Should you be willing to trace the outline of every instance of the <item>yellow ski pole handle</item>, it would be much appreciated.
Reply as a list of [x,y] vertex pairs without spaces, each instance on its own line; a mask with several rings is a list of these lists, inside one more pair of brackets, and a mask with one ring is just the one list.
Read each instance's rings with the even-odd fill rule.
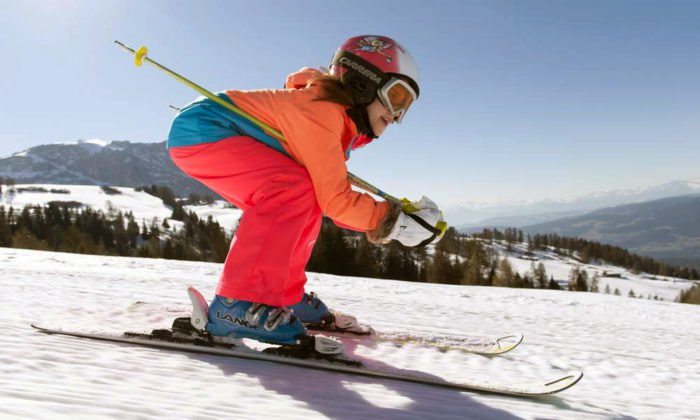
[[[243,111],[231,104],[223,100],[209,91],[166,67],[147,57],[148,51],[144,45],[137,50],[133,49],[120,42],[115,40],[114,43],[124,50],[134,55],[134,62],[137,67],[141,67],[144,61],[152,65],[162,71],[211,100],[240,116],[247,119],[262,129],[268,134],[276,138],[283,143],[287,143],[282,133],[251,115]],[[348,171],[348,179],[354,185],[360,188],[401,206],[401,200],[382,191]]]
[[285,139],[281,133],[258,119],[223,100],[206,89],[151,59],[147,55],[147,48],[142,46],[137,51],[118,41],[114,42],[124,50],[134,55],[135,65],[140,68],[144,61],[150,64],[206,97],[235,113],[247,119],[257,125],[269,134],[286,143]]

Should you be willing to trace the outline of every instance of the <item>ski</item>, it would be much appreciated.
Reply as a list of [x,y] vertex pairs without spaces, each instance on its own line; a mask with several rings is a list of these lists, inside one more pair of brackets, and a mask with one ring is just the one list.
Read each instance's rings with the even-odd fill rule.
[[456,383],[433,377],[423,376],[415,372],[389,372],[366,367],[359,361],[347,358],[343,355],[331,355],[312,350],[308,343],[298,345],[273,347],[261,351],[249,347],[230,344],[213,342],[205,338],[174,334],[172,330],[154,330],[152,334],[134,333],[126,333],[119,335],[81,332],[47,328],[32,324],[31,326],[42,333],[53,335],[57,335],[150,347],[161,349],[199,353],[282,364],[327,371],[433,386],[468,392],[476,392],[525,397],[534,397],[558,393],[575,385],[583,376],[583,372],[573,372],[548,381],[519,384],[497,384],[478,381]]
[[402,346],[406,344],[434,347],[444,352],[449,351],[458,351],[483,355],[501,355],[514,349],[522,343],[524,336],[520,334],[512,334],[494,338],[478,337],[443,336],[424,336],[412,334],[378,332],[368,326],[359,324],[354,317],[341,314],[332,314],[329,319],[317,324],[305,323],[304,325],[311,334],[335,337],[354,338],[362,339],[366,338],[373,341],[391,342],[398,346]]
[[412,334],[397,334],[377,333],[373,340],[392,342],[398,345],[411,344],[434,347],[443,352],[450,351],[457,351],[488,356],[500,355],[511,351],[520,345],[525,337],[521,334],[515,334],[507,335],[495,338],[475,337],[441,336],[423,336]]
[[[400,333],[387,333],[377,332],[369,326],[360,324],[354,316],[332,311],[318,323],[304,323],[310,335],[365,339],[390,342],[400,347],[407,344],[434,347],[441,351],[459,351],[489,356],[499,355],[511,351],[521,344],[523,338],[523,334],[512,334],[494,338],[454,336],[428,336]],[[188,287],[188,295],[192,304],[190,322],[195,329],[203,331],[208,321],[208,305],[202,294],[193,287]],[[138,302],[129,308],[133,308],[138,304],[143,305],[143,302]]]
[[357,320],[354,316],[348,315],[335,311],[331,311],[317,323],[312,323],[304,322],[304,325],[309,332],[317,334],[324,334],[333,336],[348,337],[358,337],[358,338],[374,336],[377,334],[371,327],[359,324]]

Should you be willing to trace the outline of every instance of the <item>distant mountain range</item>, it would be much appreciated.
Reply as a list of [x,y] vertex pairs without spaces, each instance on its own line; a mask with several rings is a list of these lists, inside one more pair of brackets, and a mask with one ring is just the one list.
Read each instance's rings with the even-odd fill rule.
[[446,209],[445,213],[446,219],[452,222],[459,230],[466,231],[480,230],[485,227],[519,227],[556,220],[560,218],[581,215],[593,210],[620,205],[638,203],[664,198],[700,193],[700,179],[693,180],[675,181],[652,187],[627,190],[617,190],[585,195],[569,200],[546,200],[522,203],[508,203],[488,205],[478,204],[465,204]]
[[541,233],[553,233],[569,237],[578,237],[619,246],[637,254],[651,256],[657,259],[680,265],[690,265],[700,268],[700,194],[694,194],[606,208],[594,211],[579,216],[562,218],[558,220],[525,226],[520,229],[530,234]]
[[107,141],[92,139],[68,143],[43,145],[34,147],[6,158],[0,159],[0,177],[11,177],[18,183],[59,184],[104,185],[134,187],[157,184],[171,187],[178,195],[185,196],[193,193],[214,195],[209,189],[186,175],[173,164],[166,151],[165,142],[155,143],[134,143],[127,141]]
[[[511,215],[486,219],[478,223],[459,226],[459,230],[466,233],[478,232],[485,228],[497,228],[516,227],[530,234],[543,233],[554,233],[564,236],[581,238],[622,247],[636,254],[647,255],[676,265],[700,268],[700,180],[673,182],[650,188],[631,191],[590,195],[568,202],[542,202],[525,205],[492,209],[495,214],[502,213]],[[539,213],[535,212],[544,208],[551,211]],[[479,209],[486,212],[490,209]]]

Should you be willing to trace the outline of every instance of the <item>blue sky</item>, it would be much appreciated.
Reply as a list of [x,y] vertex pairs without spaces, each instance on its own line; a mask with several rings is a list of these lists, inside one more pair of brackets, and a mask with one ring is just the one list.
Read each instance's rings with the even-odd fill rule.
[[443,205],[467,201],[489,202],[572,197],[591,192],[659,184],[671,180],[700,177],[700,1],[223,1],[160,1],[0,0],[0,53],[4,59],[0,71],[0,157],[40,144],[94,138],[152,142],[165,140],[173,114],[168,105],[182,105],[197,94],[150,67],[136,69],[127,55],[111,44],[116,39],[134,47],[147,45],[153,58],[211,90],[280,88],[287,74],[303,66],[327,65],[335,49],[349,36],[366,33],[385,34],[397,39],[413,54],[421,71],[421,96],[401,126],[391,126],[383,137],[355,153],[348,166],[353,172],[394,195],[417,198],[424,193]]

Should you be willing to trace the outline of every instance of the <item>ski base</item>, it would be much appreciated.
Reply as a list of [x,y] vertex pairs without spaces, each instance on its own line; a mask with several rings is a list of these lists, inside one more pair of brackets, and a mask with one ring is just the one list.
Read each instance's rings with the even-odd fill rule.
[[153,334],[129,333],[118,335],[87,333],[46,328],[31,324],[32,327],[45,334],[60,335],[156,348],[262,361],[322,370],[433,386],[468,392],[477,392],[524,397],[534,397],[558,393],[575,385],[583,376],[583,372],[574,372],[544,383],[510,384],[492,384],[479,382],[469,383],[455,383],[433,377],[421,376],[415,373],[387,372],[363,367],[359,361],[347,359],[343,355],[337,356],[324,355],[314,351],[309,351],[308,344],[273,347],[261,351],[237,344],[221,343],[197,336],[189,337],[177,334],[170,330],[154,330]]

